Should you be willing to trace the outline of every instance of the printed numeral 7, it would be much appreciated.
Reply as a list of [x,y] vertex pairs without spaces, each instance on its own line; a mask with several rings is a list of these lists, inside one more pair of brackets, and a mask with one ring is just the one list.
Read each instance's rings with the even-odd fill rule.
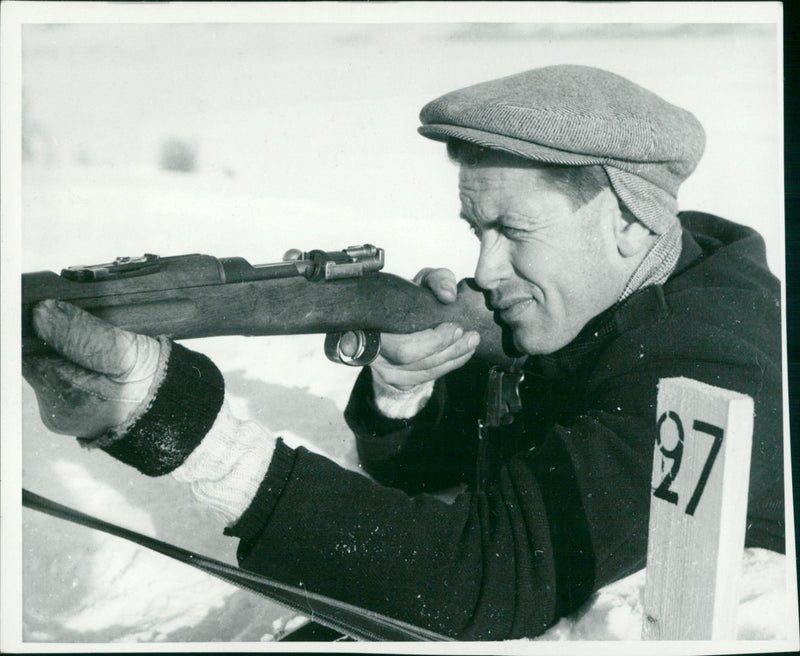
[[724,432],[722,428],[696,419],[693,423],[693,429],[713,436],[714,440],[703,468],[696,488],[690,499],[685,511],[688,515],[693,515],[696,509],[703,491],[707,482],[714,463],[722,445]]

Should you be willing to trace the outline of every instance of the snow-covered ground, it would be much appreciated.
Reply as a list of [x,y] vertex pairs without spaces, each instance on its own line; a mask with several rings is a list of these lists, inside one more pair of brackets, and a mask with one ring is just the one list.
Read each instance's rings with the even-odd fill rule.
[[[457,218],[455,171],[440,146],[415,135],[419,107],[437,94],[474,82],[549,63],[581,63],[609,67],[695,112],[709,132],[707,154],[682,194],[682,206],[714,212],[759,228],[767,239],[771,266],[782,276],[782,197],[778,179],[781,136],[775,100],[780,83],[774,29],[767,26],[700,26],[666,29],[653,26],[565,26],[434,24],[386,25],[182,25],[27,26],[24,33],[25,164],[23,170],[22,267],[24,271],[106,262],[120,255],[202,253],[243,256],[253,263],[276,262],[289,247],[334,249],[367,241],[387,248],[387,271],[409,276],[426,264],[444,265],[469,276],[476,246]],[[118,540],[26,510],[23,515],[23,633],[29,642],[266,641],[292,621],[293,614],[250,594]],[[236,544],[223,536],[217,519],[192,503],[189,493],[169,477],[149,480],[100,453],[83,452],[72,439],[47,432],[39,421],[31,389],[23,387],[23,483],[27,488],[101,517],[232,563]],[[191,347],[205,352],[222,368],[237,413],[312,444],[345,464],[354,465],[353,444],[341,415],[356,371],[325,361],[320,335],[282,338],[221,338],[192,341]],[[738,625],[741,639],[788,638],[792,630],[785,558],[762,551],[746,552]],[[639,639],[643,572],[603,589],[578,616],[565,619],[543,637],[552,640]],[[190,172],[164,170],[160,163],[169,140],[194,157]]]

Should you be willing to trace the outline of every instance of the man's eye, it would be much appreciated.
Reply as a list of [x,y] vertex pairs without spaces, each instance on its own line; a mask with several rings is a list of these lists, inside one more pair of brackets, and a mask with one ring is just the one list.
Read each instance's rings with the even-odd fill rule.
[[511,239],[519,238],[525,235],[528,231],[524,229],[508,226],[503,226],[501,229],[502,234],[508,238]]

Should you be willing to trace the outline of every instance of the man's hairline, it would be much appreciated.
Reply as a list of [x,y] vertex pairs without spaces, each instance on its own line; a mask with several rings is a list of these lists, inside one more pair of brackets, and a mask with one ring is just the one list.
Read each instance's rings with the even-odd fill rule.
[[[446,142],[448,156],[451,161],[460,166],[466,166],[477,168],[484,166],[488,167],[493,165],[502,166],[504,161],[509,163],[509,167],[544,171],[553,183],[554,187],[568,198],[575,212],[593,200],[606,189],[610,191],[616,199],[624,218],[628,221],[639,221],[637,217],[627,208],[616,192],[604,168],[600,164],[586,165],[578,165],[556,164],[525,157],[502,149],[483,146],[458,138],[450,138]],[[589,198],[577,199],[577,193],[564,192],[563,176],[559,176],[556,172],[578,168],[591,168],[595,170],[599,169],[603,171],[603,182]],[[489,164],[479,161],[471,163],[464,158],[460,158],[453,153],[453,148],[465,146],[471,150],[487,154],[499,161],[493,164]]]

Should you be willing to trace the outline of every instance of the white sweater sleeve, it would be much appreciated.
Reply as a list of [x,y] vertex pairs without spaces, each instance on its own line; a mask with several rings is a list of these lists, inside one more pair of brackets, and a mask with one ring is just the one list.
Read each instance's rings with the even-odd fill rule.
[[251,421],[243,421],[234,417],[226,399],[215,421],[207,435],[181,466],[174,470],[171,475],[177,480],[189,484],[196,499],[221,514],[229,525],[234,524],[250,504],[269,467],[276,442],[276,436],[263,426]]
[[435,381],[430,381],[414,387],[407,391],[399,390],[383,381],[379,375],[373,373],[372,380],[376,408],[385,416],[391,418],[410,418],[416,415],[425,405],[431,397],[434,389]]
[[[181,466],[174,470],[171,475],[178,481],[189,484],[194,497],[200,502],[221,514],[229,525],[233,525],[249,506],[267,472],[276,443],[276,436],[266,428],[252,421],[243,421],[233,415],[226,399],[209,432]],[[426,383],[406,392],[398,390],[373,375],[373,386],[377,408],[386,416],[394,418],[405,418],[414,416],[427,402],[432,394],[434,382]]]

